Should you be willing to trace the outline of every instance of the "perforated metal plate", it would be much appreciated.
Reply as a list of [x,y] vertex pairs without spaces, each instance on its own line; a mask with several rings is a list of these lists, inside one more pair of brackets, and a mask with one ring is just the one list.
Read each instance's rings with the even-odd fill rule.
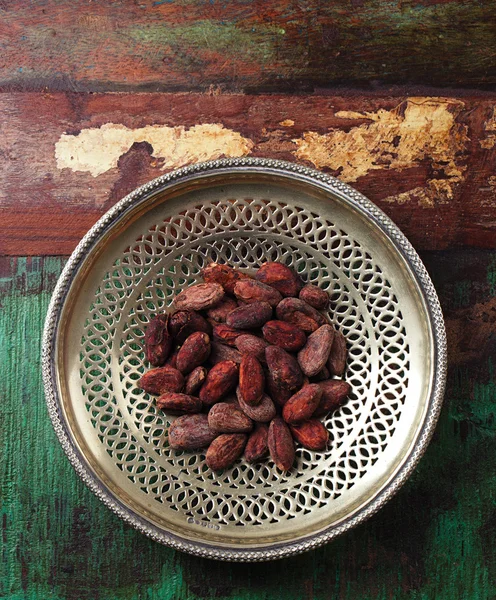
[[[442,317],[433,287],[413,248],[384,214],[349,186],[315,171],[281,162],[241,159],[194,166],[159,178],[125,198],[89,232],[69,261],[56,289],[47,319],[44,343],[44,372],[48,406],[56,430],[68,456],[82,478],[117,513],[152,538],[193,553],[231,560],[262,560],[299,552],[325,542],[373,513],[407,478],[429,440],[440,407],[445,377],[445,341]],[[149,317],[166,309],[183,286],[199,281],[199,270],[211,259],[249,269],[267,260],[281,260],[331,293],[330,320],[345,334],[350,352],[346,375],[354,390],[348,402],[326,420],[332,436],[328,451],[321,453],[298,449],[295,468],[288,474],[280,474],[270,461],[253,466],[242,461],[220,475],[206,467],[204,454],[172,451],[167,444],[167,427],[172,419],[155,408],[153,399],[135,386],[145,367],[141,342]]]

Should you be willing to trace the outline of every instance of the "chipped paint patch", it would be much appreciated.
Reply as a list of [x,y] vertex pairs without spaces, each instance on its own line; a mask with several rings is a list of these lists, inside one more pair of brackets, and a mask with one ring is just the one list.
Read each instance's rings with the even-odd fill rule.
[[147,141],[153,148],[153,157],[162,161],[161,168],[165,170],[180,167],[195,162],[216,159],[222,157],[241,157],[250,153],[254,145],[251,140],[232,130],[225,128],[220,124],[208,124],[196,125],[188,129],[181,126],[171,127],[160,125],[152,125],[141,128],[131,129],[118,124],[108,123],[99,128],[84,129],[77,135],[62,134],[55,146],[55,155],[58,169],[68,168],[74,171],[88,171],[95,177],[117,167],[119,158],[130,149],[133,143]]
[[442,174],[442,178],[429,180],[426,187],[418,187],[398,195],[387,197],[386,201],[402,204],[415,198],[424,206],[432,206],[437,202],[447,202],[453,198],[454,189],[464,178],[465,165],[459,165],[459,158],[464,150],[467,139],[467,127],[455,121],[464,105],[462,101],[439,98],[418,98],[412,97],[391,110],[380,109],[376,112],[339,111],[336,116],[347,119],[368,119],[370,123],[364,123],[347,131],[334,129],[325,134],[310,131],[305,133],[302,138],[293,140],[298,147],[294,154],[299,159],[309,161],[319,168],[327,167],[338,172],[338,176],[345,181],[353,182],[373,170],[386,169],[402,170],[418,166],[425,161]]
[[487,149],[492,149],[496,144],[496,108],[493,108],[493,113],[491,117],[485,122],[484,127],[485,131],[489,132],[486,138],[483,139],[479,142],[482,148]]
[[420,205],[427,208],[431,208],[438,204],[444,204],[453,199],[453,181],[445,180],[432,179],[427,181],[427,185],[424,187],[420,186],[404,192],[384,198],[383,201],[402,205],[408,202],[415,201]]

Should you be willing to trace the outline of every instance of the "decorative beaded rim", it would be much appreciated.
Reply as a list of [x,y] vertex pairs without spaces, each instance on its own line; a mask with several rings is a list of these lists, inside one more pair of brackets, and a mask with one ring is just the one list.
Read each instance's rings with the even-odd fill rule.
[[[86,235],[71,256],[63,271],[53,294],[46,319],[42,349],[42,368],[47,405],[54,428],[65,452],[79,476],[104,503],[128,523],[154,540],[195,555],[231,561],[263,561],[300,553],[323,544],[365,520],[383,506],[408,478],[428,445],[440,412],[446,379],[446,340],[443,317],[435,290],[422,262],[408,240],[386,215],[365,197],[349,186],[330,176],[315,170],[290,163],[266,159],[246,158],[220,160],[192,165],[164,175],[133,191],[104,215]],[[127,506],[99,480],[79,450],[63,414],[58,386],[55,359],[58,326],[63,306],[70,287],[84,260],[92,248],[101,238],[125,213],[159,191],[166,190],[183,181],[190,181],[205,174],[237,173],[271,173],[316,186],[332,193],[359,210],[385,234],[405,259],[416,278],[427,305],[434,344],[433,385],[424,421],[415,445],[410,454],[391,481],[367,504],[355,514],[337,524],[305,538],[253,549],[220,547],[212,544],[188,540],[159,528],[143,518]]]

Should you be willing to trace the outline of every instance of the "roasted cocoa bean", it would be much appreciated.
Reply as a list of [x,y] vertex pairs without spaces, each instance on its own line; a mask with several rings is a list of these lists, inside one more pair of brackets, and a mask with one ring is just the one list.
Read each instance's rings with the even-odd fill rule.
[[231,327],[238,329],[250,329],[260,327],[266,323],[272,316],[272,308],[267,302],[256,302],[254,303],[240,306],[231,312],[226,319],[226,324]]
[[235,285],[238,281],[249,278],[249,275],[241,271],[235,269],[227,265],[215,263],[213,262],[206,266],[201,272],[201,276],[206,283],[216,283],[222,286],[226,293],[233,294]]
[[193,333],[198,331],[206,333],[210,336],[212,329],[211,325],[199,314],[193,311],[184,310],[180,310],[171,315],[169,323],[169,332],[179,344],[183,344],[186,339]]
[[168,392],[181,392],[184,385],[184,376],[176,369],[167,365],[163,366],[165,367],[155,368],[145,373],[140,379],[137,386],[149,393],[159,395]]
[[179,310],[189,310],[193,311],[209,309],[219,303],[223,298],[225,294],[223,287],[217,283],[205,283],[194,285],[186,288],[179,293],[174,299],[174,306]]
[[205,381],[207,374],[207,370],[204,366],[199,366],[193,369],[186,379],[185,386],[185,393],[189,395],[196,395],[199,390]]
[[346,340],[343,334],[336,330],[335,333],[327,365],[328,369],[332,375],[342,376],[346,367],[347,355]]
[[239,386],[240,394],[246,404],[250,406],[255,406],[260,403],[264,392],[265,380],[263,369],[259,361],[252,355],[243,355],[239,370]]
[[294,324],[279,320],[270,320],[262,328],[264,338],[269,344],[277,346],[287,351],[294,352],[298,351],[305,345],[307,337],[303,331]]
[[195,332],[188,337],[179,351],[176,362],[178,370],[184,374],[188,374],[194,369],[199,366],[207,359],[210,354],[211,348],[209,336],[205,333],[201,332]]
[[232,361],[222,361],[213,366],[208,373],[206,380],[200,391],[199,396],[203,403],[209,406],[217,402],[235,388],[238,381],[238,365]]
[[157,407],[166,412],[176,414],[191,413],[191,414],[200,412],[202,408],[202,402],[196,397],[181,393],[174,393],[168,392],[161,395],[157,400]]
[[221,471],[226,469],[232,465],[242,454],[248,438],[246,434],[240,433],[220,434],[210,445],[206,454],[206,463],[209,468],[215,471]]
[[268,368],[275,385],[279,387],[290,391],[298,389],[302,385],[303,379],[303,374],[297,361],[294,357],[284,350],[276,346],[268,346],[265,352]]
[[146,360],[154,366],[162,366],[167,359],[172,349],[173,341],[168,330],[169,315],[162,314],[151,319],[147,326],[144,338],[144,344]]
[[266,372],[266,379],[267,387],[269,395],[274,402],[278,405],[282,407],[293,394],[294,390],[292,391],[285,388],[278,383],[275,382],[270,372]]
[[334,334],[334,328],[330,325],[323,325],[316,331],[309,335],[305,346],[298,352],[298,362],[302,370],[308,377],[312,377],[322,370],[327,363],[333,342]]
[[317,451],[325,450],[329,437],[329,432],[320,420],[314,418],[302,423],[298,425],[291,425],[290,429],[294,439],[304,447],[310,450]]
[[268,449],[268,433],[269,429],[267,425],[263,423],[257,423],[254,429],[249,436],[245,449],[244,455],[247,462],[254,463],[259,461],[266,456]]
[[322,396],[319,404],[314,413],[315,418],[324,416],[331,411],[335,410],[344,403],[351,390],[351,386],[347,382],[337,379],[329,379],[331,380],[321,382],[318,384],[322,391]]
[[270,306],[275,307],[282,300],[282,296],[276,289],[261,282],[251,279],[247,279],[242,281],[237,282],[234,288],[234,293],[238,300],[246,304],[250,304],[256,302],[267,302]]
[[308,284],[303,287],[299,293],[299,298],[317,310],[327,310],[329,307],[330,299],[328,293],[320,288],[312,284]]
[[241,433],[251,431],[253,427],[253,422],[242,410],[232,403],[219,402],[212,407],[208,414],[208,421],[210,429],[217,433]]
[[268,262],[261,266],[256,273],[255,278],[260,281],[276,289],[285,297],[292,297],[297,296],[303,285],[302,280],[294,270],[279,262]]
[[240,408],[249,418],[256,422],[262,422],[269,423],[276,415],[276,409],[273,401],[268,395],[264,394],[259,404],[255,406],[251,406],[244,401],[238,386],[237,393],[237,400]]
[[169,428],[168,438],[170,447],[179,450],[194,450],[206,447],[214,440],[216,434],[209,429],[208,422],[208,418],[206,414],[196,414],[192,415],[186,415],[178,418],[173,422]]
[[276,417],[270,422],[268,437],[268,445],[271,457],[277,468],[283,471],[288,471],[293,465],[295,457],[295,450],[292,435],[287,425],[281,417]]
[[276,315],[279,320],[286,321],[295,325],[305,332],[312,332],[318,329],[319,326],[326,324],[326,319],[321,313],[305,302],[297,298],[284,298],[279,304],[276,309]]
[[322,391],[319,384],[309,384],[302,387],[302,389],[292,396],[284,405],[282,415],[285,421],[289,424],[298,424],[311,418],[319,403],[322,396]]

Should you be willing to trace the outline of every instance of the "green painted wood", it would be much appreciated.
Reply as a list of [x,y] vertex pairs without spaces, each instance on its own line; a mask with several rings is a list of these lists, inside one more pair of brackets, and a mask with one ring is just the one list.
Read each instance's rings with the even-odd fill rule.
[[[50,294],[65,261],[61,258],[0,258],[0,468],[0,509],[2,526],[0,572],[0,597],[10,599],[148,600],[207,599],[265,600],[283,598],[289,600],[340,598],[346,600],[486,600],[496,598],[496,481],[494,463],[496,452],[496,252],[465,249],[422,254],[441,297],[450,336],[451,363],[446,401],[435,437],[416,472],[393,500],[367,523],[319,550],[276,563],[236,565],[195,558],[158,545],[122,523],[93,496],[79,480],[59,446],[45,409],[40,372],[40,337]],[[474,351],[464,343],[475,335],[479,341]]]
[[494,2],[473,0],[352,0],[337,2],[318,0],[274,0],[267,2],[260,0],[134,0],[77,2],[66,0],[0,0],[1,29],[0,89],[34,91],[208,91],[211,86],[229,91],[305,91],[338,86],[363,86],[369,89],[392,85],[450,86],[482,89],[494,86],[496,79],[494,56],[496,9]]

